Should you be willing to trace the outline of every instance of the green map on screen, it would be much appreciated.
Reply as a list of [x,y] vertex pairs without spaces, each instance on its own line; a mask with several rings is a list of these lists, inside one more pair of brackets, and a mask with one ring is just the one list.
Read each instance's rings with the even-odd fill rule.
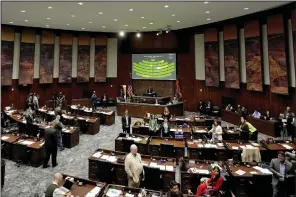
[[133,54],[132,57],[132,78],[135,79],[143,79],[162,80],[176,80],[176,54]]

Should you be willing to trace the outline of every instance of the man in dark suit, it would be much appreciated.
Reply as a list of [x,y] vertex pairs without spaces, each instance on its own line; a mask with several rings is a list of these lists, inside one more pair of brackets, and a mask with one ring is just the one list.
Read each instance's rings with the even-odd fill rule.
[[204,104],[202,100],[201,99],[198,105],[197,110],[197,111],[201,113],[204,113],[205,109]]
[[271,160],[270,166],[270,170],[273,174],[272,179],[273,193],[273,197],[278,197],[280,193],[284,197],[287,189],[286,186],[287,179],[291,178],[295,175],[292,175],[293,171],[292,164],[287,160],[286,160],[284,152],[280,151],[278,153],[278,158],[274,159]]
[[123,133],[130,133],[131,118],[132,117],[128,116],[128,111],[126,108],[125,113],[122,117],[122,125]]
[[60,125],[61,124],[55,123],[54,126],[49,128],[45,130],[44,141],[45,139],[45,147],[46,155],[44,161],[43,168],[45,168],[49,167],[48,162],[51,155],[52,162],[52,166],[54,167],[58,165],[56,161],[57,151],[58,146],[58,142],[59,130],[61,130],[62,129]]
[[107,108],[108,102],[108,98],[106,93],[104,93],[102,100],[102,106],[103,108]]
[[290,108],[291,107],[287,106],[285,111],[284,112],[284,118],[286,119],[290,118],[288,117],[292,115],[291,114]]
[[153,90],[151,86],[150,85],[147,91],[148,95],[149,94],[153,93]]
[[93,112],[95,109],[96,111],[97,103],[97,98],[96,93],[94,90],[93,93],[91,97],[91,102]]

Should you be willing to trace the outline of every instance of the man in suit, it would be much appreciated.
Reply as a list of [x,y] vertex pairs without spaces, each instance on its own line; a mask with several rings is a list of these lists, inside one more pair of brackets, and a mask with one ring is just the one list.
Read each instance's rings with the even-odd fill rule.
[[97,103],[97,98],[96,93],[94,90],[93,93],[91,97],[91,102],[93,112],[95,109],[96,111]]
[[292,175],[293,171],[292,164],[287,160],[286,160],[284,152],[280,151],[278,153],[278,158],[274,159],[271,160],[270,166],[270,170],[273,174],[272,179],[273,193],[273,197],[279,197],[279,194],[283,195],[281,196],[286,196],[286,194],[285,194],[287,189],[286,187],[286,183],[288,178],[291,178],[295,175]]
[[102,106],[103,108],[107,108],[108,102],[108,98],[106,93],[104,93],[102,100]]
[[123,133],[130,133],[131,118],[132,117],[128,116],[128,111],[126,108],[125,113],[122,117],[122,125]]
[[55,122],[54,127],[51,127],[45,130],[44,141],[45,139],[45,148],[46,154],[43,165],[43,168],[47,168],[49,167],[48,162],[51,155],[52,161],[52,166],[54,167],[58,165],[56,161],[57,151],[58,144],[58,140],[59,130],[61,130],[60,124],[56,123]]
[[285,111],[284,112],[284,118],[286,119],[290,118],[288,117],[292,115],[291,114],[290,108],[291,107],[287,106]]
[[61,91],[57,97],[57,106],[61,106],[62,107],[65,100],[65,97],[62,93]]
[[198,106],[197,111],[201,113],[204,113],[205,110],[203,101],[201,100],[200,99]]
[[148,95],[149,94],[153,93],[153,90],[151,86],[150,85],[147,91]]

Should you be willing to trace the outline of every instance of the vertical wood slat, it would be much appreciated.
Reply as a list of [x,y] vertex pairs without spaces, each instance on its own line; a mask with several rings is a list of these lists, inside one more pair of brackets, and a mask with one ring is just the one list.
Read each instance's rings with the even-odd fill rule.
[[73,39],[73,35],[68,33],[62,33],[60,37],[60,43],[59,68],[59,83],[71,83],[72,81],[72,49]]
[[82,35],[78,37],[78,49],[77,68],[77,82],[87,82],[89,81],[90,69],[90,37],[86,35]]
[[107,68],[107,37],[103,36],[97,36],[95,40],[95,59],[94,70],[95,76],[94,81],[97,82],[106,82]]
[[40,55],[39,82],[39,83],[43,84],[48,83],[52,83],[53,81],[53,75],[54,55],[54,49],[55,37],[55,33],[50,31],[42,31],[41,40]]

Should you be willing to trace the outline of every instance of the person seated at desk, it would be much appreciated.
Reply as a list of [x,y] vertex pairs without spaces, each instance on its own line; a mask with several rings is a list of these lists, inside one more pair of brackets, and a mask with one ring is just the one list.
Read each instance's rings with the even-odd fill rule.
[[166,197],[183,197],[183,195],[180,191],[180,184],[173,180],[173,182],[172,180],[169,184],[170,189],[167,193]]
[[213,108],[211,103],[209,100],[208,102],[205,109],[206,114],[208,114],[208,115],[212,112],[212,108]]
[[170,127],[170,123],[169,123],[167,118],[165,117],[164,116],[164,121],[160,129],[162,136],[163,137],[173,137],[171,136]]
[[241,116],[241,123],[239,127],[241,131],[246,132],[248,132],[250,136],[250,139],[256,141],[257,141],[258,130],[257,132],[257,130],[253,125],[246,121],[246,117],[245,116]]
[[209,179],[207,179],[202,183],[198,186],[196,194],[198,196],[202,196],[206,194],[211,194],[212,191],[219,191],[222,186],[223,182],[223,178],[221,177],[221,173],[219,167],[217,166],[215,166],[212,171],[211,176]]
[[228,104],[225,109],[227,111],[231,111],[232,106],[229,104]]
[[153,89],[150,85],[147,91],[148,94],[152,94],[153,93]]
[[248,116],[248,110],[244,107],[242,107],[241,114],[245,116]]
[[103,108],[107,108],[108,100],[107,94],[105,92],[102,99],[102,106]]
[[200,100],[197,108],[197,111],[201,113],[204,113],[205,109],[204,104],[202,100]]
[[149,124],[149,131],[151,136],[158,136],[158,129],[157,118],[156,120],[155,115],[151,114],[150,113]]
[[71,196],[71,192],[69,190],[69,192],[65,194],[60,190],[58,189],[63,186],[63,175],[60,173],[56,173],[53,178],[53,180],[52,184],[50,184],[47,188],[45,192],[45,197],[69,197]]
[[269,111],[267,110],[265,115],[260,117],[262,118],[260,119],[267,120],[271,120],[271,117]]
[[172,118],[171,115],[171,114],[168,108],[166,107],[165,106],[164,111],[162,115],[163,120],[164,118],[168,118],[166,119],[169,120]]
[[93,93],[91,97],[91,102],[93,112],[95,109],[96,111],[97,103],[97,98],[96,93],[94,90]]
[[130,132],[131,118],[128,114],[128,110],[126,108],[125,113],[122,117],[121,122],[122,120],[122,125],[123,133],[128,133],[130,134]]
[[291,163],[287,160],[286,160],[284,152],[280,151],[279,151],[277,155],[279,157],[271,160],[269,168],[270,170],[273,174],[272,179],[273,193],[273,197],[284,196],[286,196],[286,192],[287,190],[286,186],[286,182],[288,178],[291,178],[295,175],[291,175],[293,174],[293,168],[292,163]]
[[236,110],[236,114],[237,113],[241,114],[242,113],[242,109],[240,105],[238,105]]
[[261,116],[261,113],[259,111],[255,110],[254,111],[252,115],[254,118],[258,118],[258,120]]
[[211,133],[212,133],[212,137],[211,141],[215,141],[215,142],[224,140],[222,138],[223,130],[222,132],[222,127],[219,125],[218,120],[214,120],[214,123],[212,129],[208,132]]
[[296,163],[296,152],[294,151],[290,152],[285,152],[285,156],[288,157],[289,160],[294,160]]
[[32,111],[34,109],[33,96],[33,95],[31,92],[28,96],[26,103],[27,104],[27,108],[31,107]]
[[172,101],[173,104],[177,104],[179,102],[177,98],[178,97],[174,97]]

